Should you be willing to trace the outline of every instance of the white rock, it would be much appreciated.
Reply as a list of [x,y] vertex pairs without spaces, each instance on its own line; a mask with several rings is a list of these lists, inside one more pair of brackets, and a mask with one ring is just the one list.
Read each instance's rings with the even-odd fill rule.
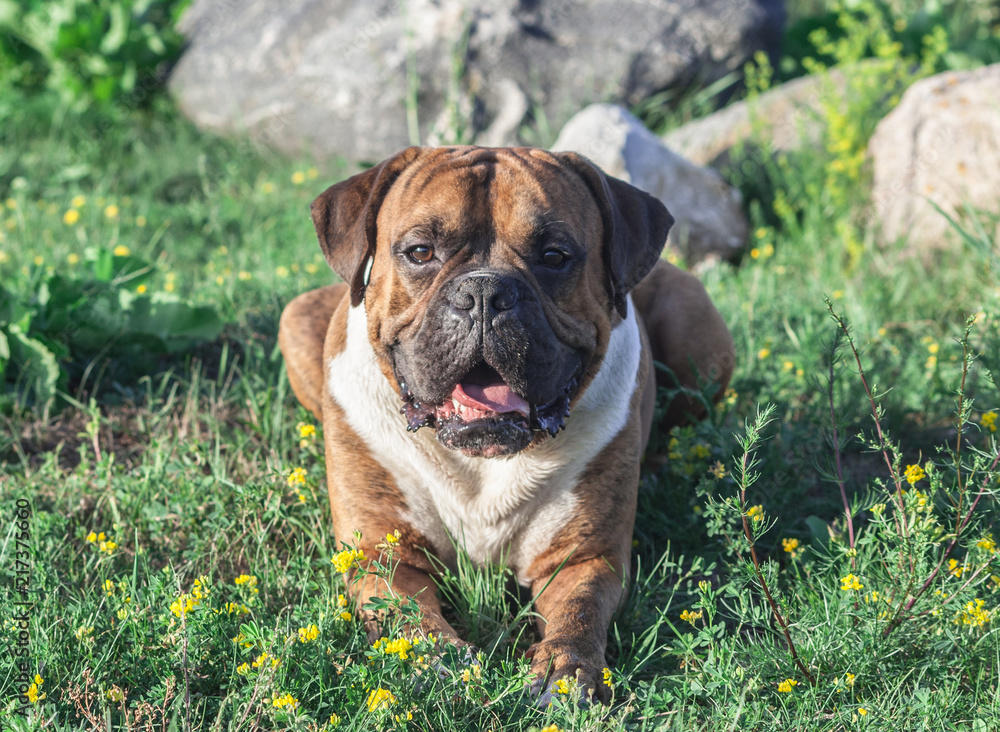
[[[917,82],[906,91],[899,105],[881,121],[870,141],[868,151],[874,173],[871,212],[879,225],[882,239],[888,243],[904,236],[910,245],[918,249],[938,249],[959,237],[935,204],[954,218],[963,219],[969,206],[987,219],[1000,213],[1000,63],[968,72],[948,72]],[[1000,239],[1000,224],[991,234]]]
[[552,149],[556,151],[573,151],[588,157],[610,175],[622,179],[660,199],[676,220],[667,242],[679,251],[689,266],[707,260],[734,258],[741,252],[746,242],[748,225],[742,209],[740,192],[726,183],[716,171],[693,164],[670,150],[636,118],[622,107],[598,103],[582,110],[565,125]]

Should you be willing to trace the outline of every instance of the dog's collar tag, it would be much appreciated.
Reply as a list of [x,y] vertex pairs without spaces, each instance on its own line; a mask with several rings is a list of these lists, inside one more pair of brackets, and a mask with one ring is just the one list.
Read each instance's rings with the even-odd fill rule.
[[363,285],[365,288],[369,284],[371,272],[373,265],[373,257],[368,257],[365,267],[363,279]]

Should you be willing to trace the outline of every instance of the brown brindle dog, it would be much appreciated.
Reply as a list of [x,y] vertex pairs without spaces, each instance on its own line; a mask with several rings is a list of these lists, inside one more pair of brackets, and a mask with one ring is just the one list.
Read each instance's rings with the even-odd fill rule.
[[[533,591],[542,640],[529,649],[536,692],[546,702],[556,679],[573,677],[603,700],[608,690],[601,680],[609,624],[627,588],[640,462],[650,432],[656,383],[652,360],[667,364],[687,387],[708,378],[726,387],[735,361],[731,335],[698,280],[658,259],[673,219],[657,199],[602,172],[579,155],[523,148],[409,148],[379,165],[328,189],[311,206],[323,254],[344,282],[305,293],[286,306],[278,334],[294,393],[324,424],[329,491],[335,535],[342,541],[361,531],[360,547],[370,559],[387,532],[402,532],[391,593],[415,598],[423,614],[419,632],[463,644],[441,613],[427,553],[454,564],[456,542],[478,563],[505,560],[522,586]],[[384,581],[370,575],[352,586],[359,608],[373,595],[389,593]],[[675,403],[667,420],[681,420],[686,405]],[[377,635],[377,619],[368,615],[368,628]]]

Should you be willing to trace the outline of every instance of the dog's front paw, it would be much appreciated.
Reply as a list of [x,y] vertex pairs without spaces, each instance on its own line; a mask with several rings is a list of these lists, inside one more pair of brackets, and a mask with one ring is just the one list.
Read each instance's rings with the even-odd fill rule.
[[547,707],[554,698],[572,694],[578,696],[579,702],[584,704],[594,700],[606,703],[610,700],[610,689],[603,681],[604,659],[594,654],[578,651],[572,644],[542,641],[533,645],[525,654],[531,661],[531,672],[534,678],[529,690],[533,697],[537,697],[537,706]]

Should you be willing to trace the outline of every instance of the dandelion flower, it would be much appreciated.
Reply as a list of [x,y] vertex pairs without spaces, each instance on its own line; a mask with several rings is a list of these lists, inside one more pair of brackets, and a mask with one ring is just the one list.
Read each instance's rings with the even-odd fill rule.
[[112,204],[107,206],[104,210],[104,214],[106,218],[113,219],[118,217],[119,213],[119,206]]
[[295,171],[291,177],[291,182],[296,185],[302,184],[306,179],[305,173],[301,171]]
[[771,349],[764,347],[757,352],[757,356],[758,360],[764,360],[768,358],[771,354]]
[[125,257],[129,256],[131,253],[129,246],[119,244],[115,247],[113,251],[114,256]]
[[75,209],[69,209],[64,213],[63,218],[64,223],[71,226],[76,224],[80,218],[80,212]]

